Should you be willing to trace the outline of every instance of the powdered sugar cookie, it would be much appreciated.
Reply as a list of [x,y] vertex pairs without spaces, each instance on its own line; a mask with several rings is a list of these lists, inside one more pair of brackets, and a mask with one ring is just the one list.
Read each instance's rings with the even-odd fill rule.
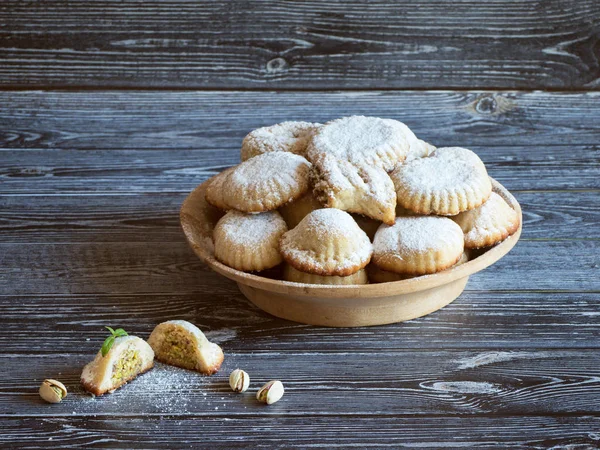
[[[370,282],[375,283],[381,283],[399,281],[415,277],[416,275],[401,274],[384,270],[380,268],[373,263],[370,263],[366,269],[368,276]],[[466,252],[464,252],[458,262],[446,270],[453,268],[465,263],[469,260]]]
[[230,267],[243,271],[259,271],[273,267],[281,263],[282,259],[278,249],[281,236],[287,231],[287,227],[281,215],[276,211],[272,211],[259,214],[245,214],[235,210],[231,210],[222,217],[214,228],[213,235],[216,259]]
[[351,215],[360,228],[365,232],[372,242],[377,230],[381,224],[381,222],[359,214],[352,213]]
[[261,154],[278,151],[295,153],[303,156],[312,133],[322,124],[297,121],[289,121],[266,127],[259,128],[249,133],[243,140],[241,151],[241,160],[244,161]]
[[391,174],[396,190],[399,205],[421,214],[454,215],[475,208],[485,202],[491,193],[492,186],[483,163],[475,153],[466,149],[457,147],[437,148],[430,156],[411,160],[399,165]]
[[280,250],[285,261],[299,271],[320,275],[348,276],[358,271],[367,265],[371,258],[373,247],[368,237],[358,226],[349,214],[338,209],[330,208],[325,208],[314,211],[306,216],[295,228],[285,233],[280,242]]
[[280,213],[286,222],[289,229],[293,228],[309,213],[317,209],[323,208],[323,206],[314,196],[310,189],[305,195],[295,201],[286,204],[279,208]]
[[223,196],[223,184],[225,180],[234,167],[230,167],[224,171],[214,176],[207,181],[207,185],[205,193],[205,198],[208,203],[213,206],[222,210],[227,210],[231,208],[224,202]]
[[408,161],[413,159],[425,157],[431,155],[436,149],[436,147],[420,139],[417,139],[417,143],[411,143],[408,154],[406,160]]
[[337,159],[360,165],[368,164],[380,167],[387,171],[392,170],[397,163],[405,159],[409,151],[411,142],[418,143],[418,139],[406,125],[401,122],[391,119],[383,119],[375,117],[353,116],[330,121],[316,130],[309,143],[306,152],[307,158],[312,162],[316,161],[321,155],[330,155]]
[[460,214],[452,218],[462,229],[465,235],[465,248],[478,248],[490,246],[502,241],[512,234],[518,229],[520,222],[517,212],[511,208],[505,200],[499,195],[493,191],[488,200],[482,205],[472,210]]
[[226,204],[235,209],[249,213],[268,211],[276,209],[283,205],[300,197],[306,193],[309,187],[308,175],[311,166],[309,162],[301,156],[284,152],[274,152],[263,154],[250,159],[235,167],[228,175],[223,183],[223,199]]
[[344,277],[336,276],[324,276],[307,273],[296,270],[296,269],[288,264],[284,266],[284,280],[300,283],[311,284],[338,285],[349,285],[368,284],[368,278],[365,269],[361,269],[353,274]]
[[394,224],[396,201],[396,195],[393,183],[387,173],[379,167],[363,164],[352,164],[347,161],[337,159],[328,153],[316,157],[311,174],[314,187],[313,191],[318,200],[327,207],[340,209],[346,211],[358,213],[389,224]]
[[445,269],[453,265],[460,259],[464,249],[464,237],[462,231],[458,225],[450,219],[442,217],[430,216],[398,217],[394,226],[381,225],[374,238],[374,247],[373,262],[381,269],[397,273],[419,275],[434,273]]

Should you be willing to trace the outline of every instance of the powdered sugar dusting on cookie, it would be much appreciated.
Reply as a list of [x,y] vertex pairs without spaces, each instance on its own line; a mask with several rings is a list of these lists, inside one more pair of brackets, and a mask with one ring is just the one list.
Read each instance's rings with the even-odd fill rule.
[[264,153],[273,152],[289,152],[304,155],[308,141],[312,134],[321,124],[315,123],[296,121],[288,121],[271,126],[258,128],[249,133],[243,140],[241,152],[241,157],[242,161],[246,160]]
[[326,124],[316,131],[307,149],[307,158],[312,161],[322,154],[330,154],[337,158],[353,163],[378,165],[386,170],[391,170],[400,161],[405,160],[412,142],[418,143],[417,139],[407,126],[395,120],[361,116],[352,116],[331,121]]
[[408,253],[421,253],[433,250],[442,249],[449,244],[454,243],[458,243],[462,244],[463,238],[463,234],[461,228],[448,218],[433,216],[411,216],[407,217],[398,217],[395,224],[392,226],[382,225],[375,234],[374,243],[374,248],[376,253],[380,254],[402,250]]
[[460,226],[465,234],[465,241],[468,247],[480,247],[494,244],[504,239],[515,231],[519,225],[519,218],[517,212],[511,208],[503,198],[493,191],[489,199],[481,206],[473,210],[462,213],[453,218]]
[[221,219],[217,225],[223,233],[238,245],[243,246],[255,246],[263,243],[267,237],[273,234],[281,234],[287,230],[285,222],[281,216],[277,211],[272,211],[256,214],[246,214],[235,210],[231,210]]
[[325,208],[316,210],[309,214],[292,230],[283,235],[280,247],[285,260],[299,270],[320,275],[335,275],[346,276],[357,271],[366,265],[370,259],[372,252],[372,245],[367,235],[358,226],[348,213],[334,208]]

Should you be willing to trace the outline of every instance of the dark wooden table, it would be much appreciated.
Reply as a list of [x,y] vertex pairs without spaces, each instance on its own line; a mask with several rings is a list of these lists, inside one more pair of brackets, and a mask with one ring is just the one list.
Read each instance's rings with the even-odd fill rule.
[[[0,12],[0,447],[243,448],[274,447],[446,447],[587,449],[600,447],[600,4],[599,0],[379,1],[324,2],[156,0],[2,0]],[[515,249],[497,264],[472,277],[464,294],[450,306],[430,316],[397,325],[355,329],[331,329],[307,326],[272,318],[247,302],[233,283],[208,270],[188,248],[178,223],[178,209],[186,194],[203,180],[238,161],[241,138],[252,128],[287,120],[323,121],[352,113],[402,119],[422,138],[439,146],[460,145],[477,151],[493,176],[514,193],[524,210],[523,237]],[[93,400],[77,386],[81,367],[98,351],[109,324],[146,338],[157,322],[178,318],[196,323],[227,352],[222,372],[209,379],[160,367],[111,395]],[[276,377],[288,388],[283,400],[268,408],[230,391],[226,376],[239,365],[250,373],[256,385]],[[58,406],[41,403],[36,391],[45,377],[59,378],[70,388],[70,396]]]

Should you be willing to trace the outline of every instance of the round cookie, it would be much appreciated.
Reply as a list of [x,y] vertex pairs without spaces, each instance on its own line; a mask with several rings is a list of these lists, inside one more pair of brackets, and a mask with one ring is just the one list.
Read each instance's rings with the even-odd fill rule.
[[430,156],[410,160],[399,166],[390,174],[396,189],[398,205],[421,214],[454,215],[477,207],[487,200],[491,193],[492,186],[483,162],[479,158],[474,152],[460,147],[437,148]]
[[511,208],[505,200],[493,191],[488,200],[482,205],[472,210],[464,212],[452,218],[462,229],[465,235],[465,247],[470,249],[490,246],[502,241],[512,234],[518,229],[520,222],[517,212]]
[[273,152],[259,155],[244,162],[234,168],[223,182],[223,199],[226,204],[237,210],[249,213],[269,211],[276,209],[283,205],[300,197],[306,193],[309,187],[309,173],[311,165],[306,159],[301,156],[285,152]]
[[262,127],[252,131],[245,137],[242,143],[241,154],[241,160],[244,161],[264,153],[280,151],[304,155],[309,140],[313,132],[322,124],[297,121],[289,121],[266,127]]
[[271,268],[281,263],[282,259],[278,249],[281,236],[287,231],[287,227],[281,215],[276,211],[272,211],[259,214],[245,214],[235,210],[231,210],[222,217],[214,228],[213,235],[216,259],[228,266],[241,271],[259,271]]
[[284,234],[280,241],[280,251],[285,261],[296,269],[303,272],[326,276],[347,276],[353,274],[366,266],[371,258],[373,247],[367,235],[359,227],[348,213],[334,208],[326,208],[312,211],[293,229]]
[[365,269],[361,269],[353,274],[344,277],[336,276],[324,276],[307,273],[296,270],[296,269],[288,264],[284,265],[284,280],[298,283],[311,284],[336,285],[359,285],[368,283],[368,277]]
[[397,163],[405,159],[409,151],[411,144],[418,145],[418,140],[412,131],[403,123],[392,119],[383,119],[375,117],[352,116],[331,121],[316,130],[310,141],[306,151],[307,159],[312,162],[316,161],[320,156],[327,154],[331,155],[337,159],[360,165],[368,164],[380,167],[387,171],[393,170]]
[[235,167],[231,167],[210,178],[207,182],[205,193],[205,198],[208,203],[213,206],[222,210],[229,210],[230,208],[225,202],[223,196],[223,184],[229,174]]
[[[373,263],[370,263],[366,269],[368,276],[370,282],[375,283],[381,283],[399,281],[415,277],[415,275],[410,275],[397,273],[384,270],[380,268]],[[448,270],[463,264],[468,261],[468,256],[466,252],[464,252],[458,262],[446,270]]]
[[464,236],[459,226],[450,219],[444,217],[430,216],[407,216],[398,218],[393,226],[383,225],[379,228],[375,236],[373,246],[374,246],[373,261],[379,268],[396,273],[418,275],[434,273],[448,268],[456,263],[460,259],[464,249]]
[[304,196],[290,203],[288,203],[279,208],[280,213],[286,222],[289,229],[293,228],[309,213],[317,209],[323,208],[323,206],[314,196],[310,189]]

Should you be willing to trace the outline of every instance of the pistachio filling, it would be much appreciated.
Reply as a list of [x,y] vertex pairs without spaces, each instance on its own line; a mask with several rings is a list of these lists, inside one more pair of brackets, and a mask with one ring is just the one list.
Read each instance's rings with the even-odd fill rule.
[[112,381],[114,384],[118,384],[128,380],[140,372],[142,365],[142,361],[138,350],[130,348],[124,351],[120,358],[115,362],[113,366]]
[[195,354],[195,348],[191,339],[184,334],[174,330],[166,333],[161,352],[163,353],[163,357],[170,360],[172,364],[189,369],[194,369],[196,365]]

